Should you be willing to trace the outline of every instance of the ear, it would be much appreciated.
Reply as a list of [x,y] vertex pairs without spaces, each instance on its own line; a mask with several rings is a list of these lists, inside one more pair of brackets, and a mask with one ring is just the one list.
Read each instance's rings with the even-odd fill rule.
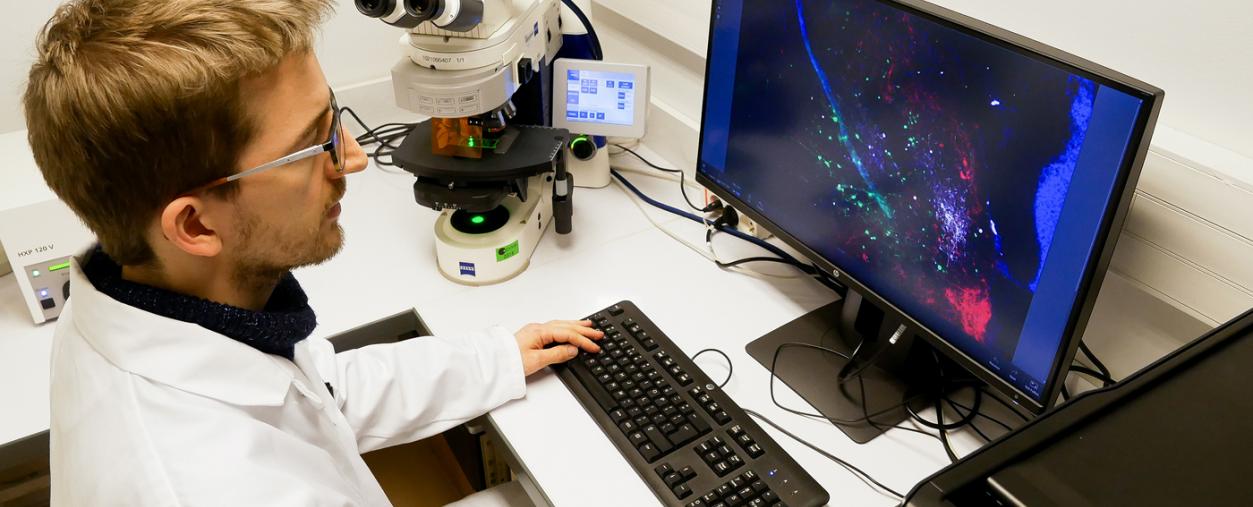
[[214,257],[222,252],[221,238],[215,229],[215,223],[208,215],[208,203],[199,197],[191,196],[184,196],[171,201],[161,212],[158,225],[163,239],[173,246],[191,255],[203,257]]

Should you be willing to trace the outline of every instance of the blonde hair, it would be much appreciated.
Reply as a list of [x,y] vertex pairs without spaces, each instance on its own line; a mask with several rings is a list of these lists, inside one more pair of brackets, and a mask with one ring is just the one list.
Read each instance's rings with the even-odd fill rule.
[[[288,54],[312,49],[315,31],[332,9],[330,0],[72,0],[58,9],[37,38],[37,54],[23,99],[29,142],[47,184],[95,232],[104,250],[122,265],[148,264],[156,259],[144,233],[161,208],[181,192],[235,172],[239,154],[252,137],[253,127],[240,95],[240,81],[275,67]],[[229,198],[236,187],[227,185],[219,193]]]

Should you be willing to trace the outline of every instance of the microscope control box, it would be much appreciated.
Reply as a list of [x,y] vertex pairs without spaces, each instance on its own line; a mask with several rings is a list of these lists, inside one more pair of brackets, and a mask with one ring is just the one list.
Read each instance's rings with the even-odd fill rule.
[[18,288],[34,322],[38,324],[58,317],[68,298],[72,257],[90,245],[94,237],[62,201],[52,199],[26,206],[0,211],[0,241],[17,282]]

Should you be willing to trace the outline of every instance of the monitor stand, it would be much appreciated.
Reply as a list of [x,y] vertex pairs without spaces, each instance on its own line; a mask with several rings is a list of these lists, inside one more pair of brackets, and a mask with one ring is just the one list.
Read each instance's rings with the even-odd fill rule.
[[[745,350],[769,371],[778,351],[775,375],[857,443],[866,443],[907,418],[903,403],[906,399],[917,410],[932,406],[942,387],[937,358],[944,360],[941,355],[933,354],[931,347],[907,332],[888,350],[880,351],[900,325],[900,321],[883,317],[883,312],[869,304],[863,305],[861,295],[850,290],[844,298],[812,311],[749,343]],[[802,343],[832,349],[852,358],[855,363],[844,373],[862,371],[842,384],[836,379],[849,360],[836,354],[801,346],[783,346],[792,343]],[[853,355],[862,336],[870,336],[870,341]],[[810,408],[794,402],[793,410],[812,412]],[[867,360],[874,363],[862,369]],[[779,400],[785,407],[787,400]]]

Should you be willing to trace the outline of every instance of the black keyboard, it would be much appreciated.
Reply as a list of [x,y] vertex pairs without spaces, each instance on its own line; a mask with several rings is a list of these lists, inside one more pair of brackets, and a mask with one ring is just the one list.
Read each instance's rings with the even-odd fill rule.
[[775,506],[815,506],[827,504],[830,495],[713,382],[630,301],[620,302],[587,318],[606,334],[598,354],[581,353],[573,360],[555,367],[560,377],[664,505],[695,507]]

